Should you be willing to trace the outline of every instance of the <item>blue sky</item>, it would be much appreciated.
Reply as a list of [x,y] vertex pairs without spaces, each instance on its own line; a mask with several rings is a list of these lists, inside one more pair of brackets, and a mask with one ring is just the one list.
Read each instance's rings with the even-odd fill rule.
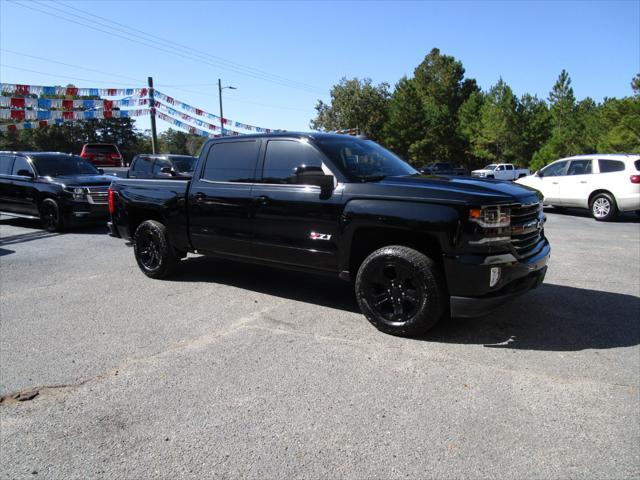
[[[51,85],[72,83],[80,87],[143,86],[151,74],[161,91],[209,112],[218,113],[217,77],[238,90],[224,90],[224,114],[234,120],[269,128],[307,130],[317,99],[328,100],[330,87],[342,77],[370,77],[376,82],[389,82],[392,86],[402,75],[410,75],[433,46],[462,61],[467,73],[485,90],[502,77],[518,95],[528,92],[545,98],[562,68],[569,70],[576,96],[599,99],[631,95],[630,80],[640,69],[640,1],[571,2],[432,2],[321,2],[91,1],[31,2],[0,0],[0,81],[7,83]],[[144,32],[213,56],[201,61],[183,57],[199,53],[179,47],[182,57],[158,49],[171,49],[159,41],[144,36]],[[90,17],[94,27],[112,32],[115,36],[66,21],[64,17],[87,25]],[[125,32],[148,45],[128,41]],[[139,126],[146,129],[149,121],[141,120]]]

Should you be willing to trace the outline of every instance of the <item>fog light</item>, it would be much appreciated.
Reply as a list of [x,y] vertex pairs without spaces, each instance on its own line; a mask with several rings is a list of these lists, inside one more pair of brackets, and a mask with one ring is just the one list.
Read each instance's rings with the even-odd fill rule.
[[492,267],[490,270],[490,278],[489,287],[493,287],[499,282],[501,274],[501,268],[499,267]]

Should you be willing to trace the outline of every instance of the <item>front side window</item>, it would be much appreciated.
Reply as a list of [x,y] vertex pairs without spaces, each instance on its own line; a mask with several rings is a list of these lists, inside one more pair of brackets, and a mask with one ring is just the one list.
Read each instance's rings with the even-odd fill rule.
[[262,183],[270,183],[287,184],[296,183],[296,169],[299,167],[315,167],[322,168],[322,155],[311,146],[301,141],[289,140],[272,140],[267,143],[262,179]]
[[598,160],[600,173],[607,173],[623,171],[625,170],[625,166],[624,162],[615,160],[600,159]]
[[[38,174],[42,176],[47,176],[54,177],[72,175],[99,175],[98,170],[91,164],[79,156],[75,155],[38,155],[33,158],[33,163]],[[15,162],[18,163],[18,157]]]
[[153,175],[157,175],[163,173],[161,172],[162,168],[167,167],[171,168],[172,166],[168,159],[156,159],[153,165],[153,169],[152,171]]
[[24,157],[16,157],[14,163],[12,171],[12,175],[18,176],[22,174],[24,170],[33,173],[33,169],[28,162]]
[[151,170],[153,159],[149,157],[145,156],[139,156],[135,161],[132,170],[133,174],[137,176],[149,175],[151,172]]
[[202,178],[212,181],[237,182],[253,182],[259,147],[259,142],[254,140],[248,141],[228,141],[213,144],[208,153]]
[[10,175],[12,170],[12,166],[14,157],[13,155],[0,155],[0,174],[6,175]]
[[568,170],[567,175],[577,175],[592,174],[592,160],[575,160],[571,162]]
[[562,162],[557,162],[550,165],[542,170],[541,169],[541,173],[545,176],[560,176],[565,174],[566,168],[568,161],[560,161]]
[[325,155],[331,159],[333,163],[349,177],[362,182],[379,180],[387,176],[398,176],[419,175],[418,171],[389,151],[372,141],[353,138],[328,138],[316,140],[316,144]]

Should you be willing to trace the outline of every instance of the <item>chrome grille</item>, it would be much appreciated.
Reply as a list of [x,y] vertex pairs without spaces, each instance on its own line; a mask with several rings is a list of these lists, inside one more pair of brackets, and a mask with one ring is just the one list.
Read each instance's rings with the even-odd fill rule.
[[86,187],[87,191],[87,199],[89,203],[94,204],[108,204],[108,192],[109,186],[100,186],[98,187]]
[[543,221],[540,217],[542,206],[541,202],[525,205],[513,205],[511,209],[511,242],[514,249],[518,256],[525,257],[534,253],[538,244],[542,237],[542,229]]

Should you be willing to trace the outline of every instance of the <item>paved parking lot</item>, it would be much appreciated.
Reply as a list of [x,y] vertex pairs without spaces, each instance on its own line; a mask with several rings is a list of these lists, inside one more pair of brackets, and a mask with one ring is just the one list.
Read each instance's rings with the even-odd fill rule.
[[186,477],[425,478],[638,478],[640,474],[640,224],[634,215],[606,225],[578,213],[561,214],[548,211],[547,233],[554,251],[544,286],[482,319],[448,321],[421,340],[395,338],[378,332],[359,314],[348,283],[296,273],[194,257],[185,260],[172,281],[152,281],[138,271],[131,249],[99,228],[57,235],[39,230],[34,222],[0,217],[0,396],[23,390],[40,393],[30,401],[0,403],[0,478],[165,478]]

